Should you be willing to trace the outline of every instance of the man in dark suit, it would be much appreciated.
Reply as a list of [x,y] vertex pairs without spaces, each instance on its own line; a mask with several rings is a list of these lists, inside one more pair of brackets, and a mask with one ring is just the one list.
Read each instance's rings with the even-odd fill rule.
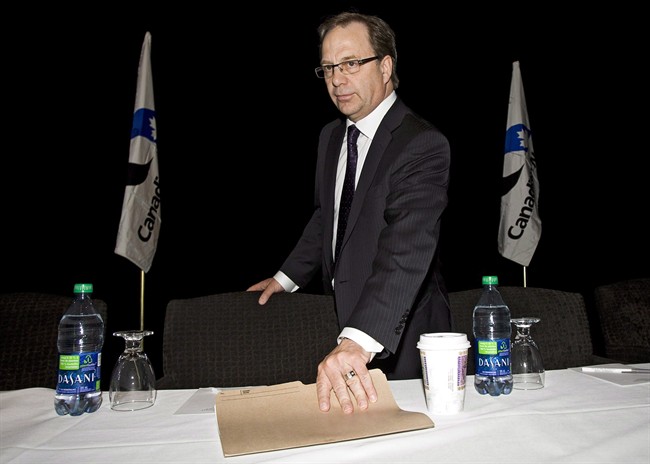
[[[351,13],[343,13],[327,19],[319,26],[321,66],[315,69],[317,76],[324,79],[330,96],[345,118],[333,121],[322,129],[319,140],[316,179],[315,210],[297,244],[276,275],[250,287],[248,291],[261,291],[259,302],[263,305],[273,293],[295,290],[308,284],[320,268],[326,291],[333,291],[341,330],[337,345],[318,367],[317,389],[320,410],[330,410],[330,393],[334,391],[345,414],[353,412],[352,395],[361,410],[378,398],[368,369],[379,367],[391,379],[419,378],[422,373],[417,342],[421,333],[451,331],[451,319],[446,289],[440,270],[438,243],[441,217],[447,204],[450,151],[447,138],[433,126],[410,110],[395,93],[397,86],[395,37],[391,27],[378,17]],[[335,256],[338,223],[346,213],[341,198],[346,170],[348,152],[357,152],[356,183],[344,233],[339,240],[340,252]],[[347,127],[354,124],[360,132],[355,146],[347,146]]]

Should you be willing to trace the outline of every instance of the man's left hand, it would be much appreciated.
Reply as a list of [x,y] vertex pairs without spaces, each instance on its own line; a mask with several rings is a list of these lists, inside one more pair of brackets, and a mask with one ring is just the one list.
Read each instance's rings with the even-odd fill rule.
[[356,399],[356,403],[360,410],[368,409],[369,402],[373,403],[377,401],[377,393],[366,364],[370,361],[370,353],[362,348],[359,344],[349,339],[343,339],[339,345],[328,354],[318,366],[317,385],[317,391],[320,411],[326,412],[330,410],[330,396],[333,389],[345,415],[355,412],[351,396]]

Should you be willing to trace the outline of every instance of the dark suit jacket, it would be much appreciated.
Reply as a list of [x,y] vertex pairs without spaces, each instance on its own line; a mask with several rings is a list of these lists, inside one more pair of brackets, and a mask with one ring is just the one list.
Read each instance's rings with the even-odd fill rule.
[[450,163],[450,149],[446,137],[433,126],[410,110],[398,97],[383,119],[372,141],[356,189],[338,262],[334,266],[332,253],[335,174],[345,130],[344,119],[335,120],[324,127],[320,134],[316,172],[315,209],[297,244],[280,269],[300,287],[305,287],[321,269],[325,289],[331,291],[333,279],[335,300],[340,325],[359,329],[374,338],[386,348],[368,367],[380,367],[390,379],[416,378],[421,376],[421,367],[417,342],[421,333],[451,331],[451,322],[447,293],[440,271],[438,247],[441,217],[448,201],[447,193]]

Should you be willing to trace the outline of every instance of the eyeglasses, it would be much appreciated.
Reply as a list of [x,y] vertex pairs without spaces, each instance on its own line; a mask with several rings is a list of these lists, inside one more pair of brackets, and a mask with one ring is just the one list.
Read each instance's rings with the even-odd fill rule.
[[331,78],[334,73],[334,69],[338,68],[341,73],[345,75],[353,74],[359,72],[361,66],[366,63],[379,59],[379,56],[368,57],[370,58],[350,60],[335,64],[326,64],[319,67],[315,68],[315,72],[318,78]]

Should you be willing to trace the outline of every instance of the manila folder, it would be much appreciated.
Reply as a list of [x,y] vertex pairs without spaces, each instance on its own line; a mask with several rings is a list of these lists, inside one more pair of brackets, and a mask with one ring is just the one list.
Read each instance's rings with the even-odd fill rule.
[[274,385],[220,391],[216,397],[216,415],[224,456],[232,456],[336,442],[435,427],[434,423],[426,414],[401,410],[395,402],[386,377],[380,369],[370,371],[378,396],[378,402],[370,404],[365,411],[356,410],[350,415],[343,414],[337,399],[332,392],[330,412],[321,412],[318,406],[316,384],[304,384],[298,381]]

